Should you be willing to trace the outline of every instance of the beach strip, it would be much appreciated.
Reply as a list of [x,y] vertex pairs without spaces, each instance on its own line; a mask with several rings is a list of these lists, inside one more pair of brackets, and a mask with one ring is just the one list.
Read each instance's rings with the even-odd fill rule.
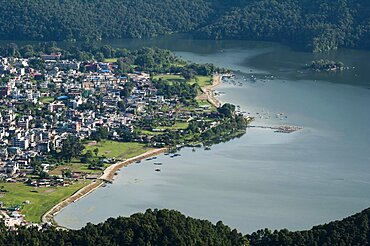
[[142,154],[125,160],[112,165],[105,169],[102,175],[96,180],[84,187],[79,190],[71,196],[57,204],[42,216],[42,223],[51,223],[56,225],[54,218],[61,210],[70,204],[77,201],[82,198],[86,196],[103,185],[104,183],[113,181],[116,172],[121,168],[129,165],[137,161],[145,159],[152,156],[158,155],[167,151],[167,148],[163,148],[157,149],[150,150]]
[[212,85],[207,86],[202,88],[201,89],[203,93],[197,97],[197,99],[202,100],[206,100],[215,107],[217,108],[221,106],[222,106],[222,102],[218,99],[216,97],[214,91],[214,89],[222,83],[222,79],[223,75],[221,74],[214,74],[212,78]]
[[[146,152],[142,154],[125,160],[112,165],[105,169],[102,175],[98,179],[86,186],[79,190],[71,196],[57,204],[46,213],[42,217],[42,223],[51,223],[56,225],[54,218],[61,210],[70,204],[77,201],[82,198],[86,196],[103,185],[104,183],[108,182],[112,182],[117,171],[123,167],[127,166],[137,161],[145,159],[168,151],[168,148],[163,148],[159,149],[154,149]],[[215,96],[214,89],[219,86],[222,82],[223,74],[214,74],[212,78],[212,85],[207,86],[202,88],[203,94],[199,95],[196,99],[206,100],[210,103],[217,108],[222,106],[222,102]]]

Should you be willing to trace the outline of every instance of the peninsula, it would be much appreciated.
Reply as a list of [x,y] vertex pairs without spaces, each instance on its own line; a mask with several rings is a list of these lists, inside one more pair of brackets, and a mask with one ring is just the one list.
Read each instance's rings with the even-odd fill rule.
[[39,46],[45,51],[23,57],[3,57],[0,62],[3,76],[1,80],[0,95],[3,108],[0,122],[2,127],[1,152],[4,163],[1,169],[1,208],[7,226],[12,227],[33,222],[53,222],[53,216],[68,204],[81,198],[107,182],[112,182],[117,171],[123,167],[151,156],[188,145],[203,145],[208,146],[244,134],[248,123],[251,119],[237,113],[234,106],[227,103],[223,105],[214,95],[214,88],[221,84],[224,71],[209,64],[189,64],[177,58],[167,51],[147,48],[134,51],[121,50],[105,46],[100,50],[110,49],[110,53],[118,56],[95,59],[101,52],[87,53],[92,59],[85,60],[53,45],[55,53],[47,54],[48,46]]

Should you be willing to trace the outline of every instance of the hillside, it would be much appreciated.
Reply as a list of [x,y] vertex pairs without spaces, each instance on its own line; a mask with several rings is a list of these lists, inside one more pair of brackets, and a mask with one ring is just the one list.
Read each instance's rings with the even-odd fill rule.
[[334,50],[340,47],[363,48],[370,48],[370,2],[359,0],[251,0],[227,11],[214,23],[208,25],[200,29],[199,34],[207,38],[222,39],[244,39],[253,40],[276,41],[283,42],[297,46],[301,48],[317,52],[330,50]]
[[11,0],[0,3],[0,33],[1,39],[8,40],[28,40],[57,41],[69,39],[85,40],[92,39],[136,38],[156,36],[157,35],[175,32],[188,32],[197,28],[207,19],[211,11],[209,4],[203,0],[164,0],[160,1],[140,0],[111,0],[113,1],[83,0],[78,1],[70,0],[36,0],[30,1]]
[[345,245],[360,246],[369,245],[370,239],[369,221],[370,217],[370,208],[340,221],[336,221],[323,225],[313,227],[311,230],[294,232],[291,232],[287,230],[276,231],[272,232],[267,229],[258,231],[248,236],[251,245],[261,246],[294,245]]
[[11,0],[3,2],[0,6],[0,37],[4,40],[40,40],[44,41],[79,40],[92,40],[126,38],[140,38],[175,33],[192,33],[197,38],[263,40],[283,42],[316,52],[336,49],[340,47],[363,48],[370,48],[370,2],[361,0],[242,0],[238,1],[204,0],[165,0],[161,1],[141,0],[115,0],[106,2],[94,0],[89,1],[83,0],[78,1],[68,0],[39,0],[29,1]]
[[291,232],[285,229],[280,231],[260,230],[250,235],[245,236],[220,222],[215,225],[205,220],[200,220],[187,217],[178,212],[171,210],[148,210],[143,214],[139,213],[127,218],[120,217],[116,219],[110,218],[105,222],[97,225],[89,224],[80,230],[72,231],[58,231],[51,229],[40,231],[36,229],[21,229],[16,232],[9,232],[0,227],[0,245],[24,245],[25,241],[29,245],[153,245],[254,245],[258,246],[297,245],[364,245],[369,245],[370,239],[369,220],[370,208],[341,221],[336,221],[323,225],[314,227],[310,230],[295,232]]

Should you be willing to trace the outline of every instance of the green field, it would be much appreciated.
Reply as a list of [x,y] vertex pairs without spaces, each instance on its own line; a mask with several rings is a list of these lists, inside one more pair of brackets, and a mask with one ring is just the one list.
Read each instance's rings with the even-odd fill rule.
[[174,81],[181,82],[185,81],[184,77],[180,76],[182,75],[166,74],[161,74],[159,75],[153,76],[153,79],[156,80],[162,79],[164,81],[171,82],[169,81]]
[[187,128],[189,124],[186,122],[179,122],[181,121],[176,122],[173,126],[161,126],[157,128],[163,129],[176,130],[180,130],[185,129]]
[[189,83],[193,84],[196,83],[202,88],[207,86],[212,85],[212,78],[209,76],[196,76],[195,79],[191,80]]
[[[73,162],[58,166],[54,169],[50,171],[49,172],[50,175],[62,175],[62,170],[66,169],[70,169],[73,172],[83,172],[89,174],[100,174],[103,172],[100,170],[92,170],[88,168],[89,165],[84,163],[78,162],[77,158],[76,160],[72,160],[72,161]],[[107,164],[106,167],[110,165],[108,164]]]
[[103,62],[107,62],[112,63],[117,62],[117,58],[108,58],[103,60],[105,61]]
[[1,194],[4,196],[0,198],[1,203],[2,201],[5,207],[10,207],[14,206],[19,205],[26,201],[30,201],[30,204],[24,204],[22,210],[21,208],[21,213],[25,215],[25,219],[28,221],[35,222],[37,223],[41,221],[41,216],[45,213],[58,203],[63,200],[67,198],[83,187],[87,185],[90,181],[79,181],[71,186],[65,187],[54,187],[38,188],[29,186],[19,182],[15,183],[0,183],[0,186],[3,186],[8,192]]
[[[162,74],[154,76],[153,77],[154,80],[159,80],[160,78],[165,81],[169,82],[174,81],[179,82],[183,82],[186,80],[181,75],[167,74]],[[188,83],[192,84],[196,83],[201,87],[212,85],[212,80],[211,76],[196,76],[196,77],[188,82]]]
[[94,145],[88,144],[84,147],[86,147],[85,151],[89,150],[93,151],[96,148],[100,149],[99,150],[99,154],[97,155],[101,157],[104,156],[108,158],[118,158],[125,159],[133,157],[144,153],[150,150],[152,148],[149,148],[144,145],[143,144],[130,142],[130,143],[121,142],[109,141],[102,141]]
[[215,108],[213,105],[206,100],[196,99],[198,100],[196,100],[198,104],[200,107],[207,106],[210,108],[208,109],[214,110]]
[[43,104],[48,104],[54,101],[54,97],[42,97],[41,99],[40,97],[40,102],[45,103]]

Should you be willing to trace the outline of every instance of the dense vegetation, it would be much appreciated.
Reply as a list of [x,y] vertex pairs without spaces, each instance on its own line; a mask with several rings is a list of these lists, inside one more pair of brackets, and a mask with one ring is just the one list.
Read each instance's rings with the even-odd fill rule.
[[241,7],[233,8],[221,17],[216,23],[201,29],[207,36],[220,39],[228,38],[237,39],[268,40],[285,42],[317,52],[336,49],[339,47],[347,47],[370,48],[369,38],[370,36],[370,5],[369,1],[355,0],[269,0],[255,1],[245,1],[245,4]]
[[78,44],[74,43],[61,46],[54,42],[43,42],[34,44],[18,45],[14,43],[10,43],[0,46],[0,56],[8,57],[27,58],[31,58],[30,63],[32,67],[40,70],[44,70],[43,61],[39,57],[44,54],[56,53],[60,53],[62,59],[75,59],[79,61],[87,62],[92,60],[103,61],[108,58],[114,58],[117,68],[114,72],[121,74],[133,73],[135,69],[152,73],[176,73],[180,74],[187,80],[194,78],[197,75],[208,76],[216,72],[222,73],[228,70],[215,67],[213,64],[200,64],[188,63],[181,59],[177,58],[174,54],[167,50],[156,48],[151,48],[145,47],[135,50],[130,50],[123,48],[114,48],[109,45],[100,45],[94,42],[83,42]]
[[174,33],[192,33],[199,38],[265,40],[284,42],[317,52],[336,49],[340,47],[370,48],[370,2],[361,0],[241,0],[237,1],[203,0],[165,0],[161,1],[139,0],[115,0],[106,2],[94,0],[89,1],[55,0],[48,1],[42,0],[26,1],[12,0],[3,2],[0,6],[0,38],[7,40],[33,40],[56,41],[67,40],[71,42],[77,40],[82,41],[121,38],[139,38]]
[[244,236],[235,230],[232,230],[221,222],[214,225],[207,221],[186,217],[179,212],[168,210],[148,210],[143,214],[135,214],[128,218],[120,217],[116,219],[110,218],[105,222],[97,225],[87,224],[84,228],[74,231],[59,231],[52,229],[45,229],[41,231],[31,228],[22,228],[17,231],[7,231],[0,224],[0,245],[95,245],[210,245],[254,245],[258,246],[291,245],[369,245],[370,239],[369,221],[370,208],[341,221],[336,221],[323,225],[314,227],[310,230],[305,231],[291,232],[285,229],[280,231],[260,230],[249,235]]
[[343,63],[341,62],[332,61],[328,60],[320,59],[322,60],[318,60],[312,61],[310,65],[307,65],[307,68],[314,71],[333,71],[342,70],[345,68]]
[[174,32],[187,32],[196,28],[207,19],[210,9],[209,4],[203,0],[164,0],[160,1],[140,0],[114,0],[110,1],[86,0],[77,1],[73,0],[37,0],[29,1],[12,0],[8,1],[3,1],[0,7],[0,31],[2,39],[21,40],[89,40],[107,39],[127,37],[130,38],[139,38]]
[[323,225],[313,227],[311,230],[295,232],[291,232],[287,230],[276,231],[272,232],[267,229],[258,231],[249,235],[248,235],[251,245],[261,246],[294,245],[349,245],[355,246],[369,245],[370,241],[370,232],[369,228],[370,224],[369,220],[370,218],[370,209],[366,209],[360,213],[356,214],[341,221],[336,221]]
[[66,231],[46,230],[42,232],[35,229],[22,229],[15,232],[7,232],[3,230],[0,233],[0,245],[7,245],[73,245],[144,245],[211,245],[223,245],[227,246],[242,245],[246,242],[246,238],[236,231],[231,229],[220,222],[214,225],[208,221],[195,219],[187,217],[176,211],[164,210],[147,210],[145,214],[137,214],[133,215],[129,218],[108,219],[106,222],[96,225],[89,224],[80,230],[76,231]]

